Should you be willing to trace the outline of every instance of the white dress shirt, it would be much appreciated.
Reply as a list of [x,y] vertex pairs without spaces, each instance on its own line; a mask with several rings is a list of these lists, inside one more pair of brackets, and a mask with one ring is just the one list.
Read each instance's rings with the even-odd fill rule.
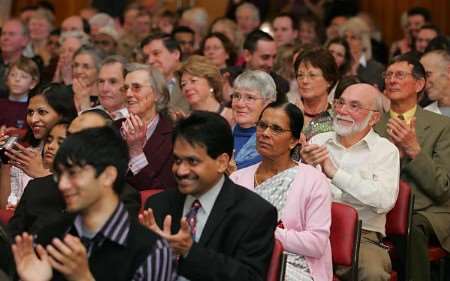
[[400,166],[399,153],[397,147],[385,138],[381,137],[372,130],[362,140],[347,149],[340,144],[336,137],[336,132],[329,132],[317,135],[312,138],[310,142],[312,143],[326,146],[331,160],[338,170],[331,181],[333,200],[350,205],[356,209],[362,222],[362,228],[366,230],[378,232],[385,236],[386,213],[394,207],[398,195]]

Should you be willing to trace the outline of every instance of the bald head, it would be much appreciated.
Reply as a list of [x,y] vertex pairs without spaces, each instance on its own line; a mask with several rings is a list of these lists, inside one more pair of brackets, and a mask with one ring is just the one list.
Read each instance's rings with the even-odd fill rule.
[[61,27],[62,32],[77,31],[83,32],[84,31],[83,26],[83,22],[81,17],[79,16],[71,16],[67,18],[62,22]]
[[383,97],[381,92],[375,87],[369,84],[365,83],[359,83],[348,86],[343,92],[341,96],[345,99],[350,98],[355,101],[359,102],[364,108],[368,108],[381,113],[383,112]]
[[85,129],[92,128],[102,127],[107,126],[110,124],[111,120],[109,120],[100,114],[96,112],[89,112],[89,111],[83,113],[73,120],[70,125],[68,129],[69,134],[71,134],[79,132]]

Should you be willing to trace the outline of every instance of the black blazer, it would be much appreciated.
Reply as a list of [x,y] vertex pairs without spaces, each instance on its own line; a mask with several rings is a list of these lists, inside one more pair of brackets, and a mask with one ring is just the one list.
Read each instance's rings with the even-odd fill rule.
[[[194,242],[187,256],[179,259],[178,273],[192,281],[206,280],[211,281],[238,280],[242,281],[256,280],[261,281],[265,279],[274,243],[274,232],[277,221],[277,213],[275,207],[255,193],[241,186],[235,184],[226,177],[224,184],[215,202],[198,243]],[[145,204],[145,208],[152,208],[158,225],[161,226],[164,218],[167,214],[172,214],[172,233],[177,232],[182,215],[185,196],[176,189],[170,189],[150,197]]]
[[[29,233],[35,234],[39,231],[46,225],[54,222],[66,215],[65,210],[65,205],[64,200],[59,191],[56,183],[53,179],[51,174],[50,176],[32,179],[27,185],[15,211],[13,216],[9,222],[7,228],[8,233],[12,237],[25,231]],[[120,196],[121,201],[124,203],[131,218],[137,218],[140,207],[140,193],[129,185],[125,185]]]

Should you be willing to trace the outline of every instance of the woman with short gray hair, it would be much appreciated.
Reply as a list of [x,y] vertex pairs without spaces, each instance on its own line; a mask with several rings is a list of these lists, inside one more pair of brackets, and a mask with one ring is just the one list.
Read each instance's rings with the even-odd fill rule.
[[384,88],[384,81],[381,73],[384,71],[384,66],[380,63],[372,59],[372,50],[370,38],[370,29],[366,22],[359,17],[352,17],[340,27],[340,33],[347,41],[350,48],[353,63],[351,69],[351,74],[356,75],[360,78],[362,82],[368,83],[373,85],[380,89]]
[[238,76],[233,83],[233,93],[231,96],[233,116],[237,126],[233,127],[234,142],[235,148],[234,159],[238,170],[257,163],[261,161],[261,157],[256,150],[256,124],[263,109],[270,103],[276,100],[276,86],[274,81],[270,75],[263,71],[257,70],[247,70]]
[[82,46],[74,53],[72,65],[72,86],[74,94],[74,100],[77,111],[80,112],[97,105],[98,103],[98,90],[97,83],[100,65],[104,55],[94,47],[90,46]]
[[126,96],[129,115],[122,123],[121,128],[121,132],[129,147],[130,160],[129,164],[130,172],[127,178],[128,183],[139,190],[155,188],[167,188],[175,186],[175,182],[171,171],[172,160],[172,123],[168,117],[167,112],[167,107],[169,100],[169,94],[163,76],[160,71],[152,66],[134,63],[126,66],[127,72],[122,90]]

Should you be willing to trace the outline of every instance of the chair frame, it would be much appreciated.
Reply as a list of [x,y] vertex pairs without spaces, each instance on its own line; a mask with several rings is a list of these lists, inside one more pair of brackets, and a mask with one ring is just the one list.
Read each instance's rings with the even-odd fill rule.
[[353,252],[351,271],[351,276],[353,281],[357,281],[358,279],[359,256],[359,255],[361,236],[362,220],[358,219],[357,227],[355,229],[355,240]]
[[274,249],[271,258],[271,262],[269,266],[269,269],[267,273],[266,281],[271,281],[272,279],[270,278],[272,274],[269,273],[271,273],[273,268],[272,259],[274,257],[275,251],[276,246],[278,245],[281,247],[282,251],[279,258],[278,262],[278,268],[275,269],[280,272],[278,272],[277,276],[278,274],[277,280],[279,281],[283,281],[285,277],[286,267],[287,258],[287,254],[284,250],[283,246],[282,245],[280,240],[275,239],[274,245]]
[[[390,238],[396,248],[397,254],[399,258],[398,261],[400,262],[399,266],[399,280],[409,280],[409,269],[410,257],[411,237],[412,217],[413,211],[415,198],[411,188],[406,182],[402,181],[401,180],[399,188],[406,188],[400,186],[406,186],[409,190],[407,218],[406,219],[406,230],[404,234],[389,232],[389,228],[387,227],[386,228],[386,238]],[[388,221],[389,216],[387,216],[386,227],[388,226],[389,220]],[[391,257],[391,262],[393,262],[392,259]]]

